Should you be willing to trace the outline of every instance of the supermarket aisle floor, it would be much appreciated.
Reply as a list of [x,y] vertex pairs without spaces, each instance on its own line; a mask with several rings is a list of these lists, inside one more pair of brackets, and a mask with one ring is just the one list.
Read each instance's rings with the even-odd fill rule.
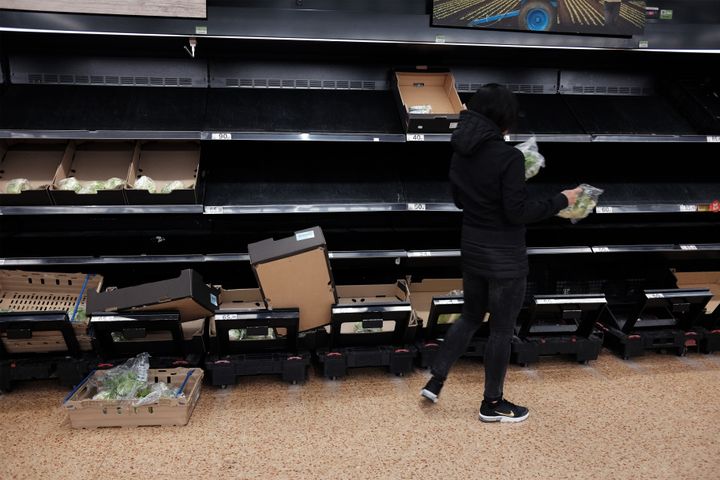
[[458,363],[437,406],[421,402],[418,393],[429,374],[420,370],[405,378],[392,377],[377,369],[353,370],[345,380],[333,382],[314,376],[305,386],[289,386],[272,377],[255,377],[224,391],[205,386],[198,407],[187,427],[71,430],[59,405],[66,392],[49,381],[21,384],[12,394],[0,396],[0,479],[252,479],[406,479],[414,478],[477,479],[557,479],[568,478],[659,479],[674,478],[717,479],[720,468],[720,355],[705,356],[694,354],[684,358],[652,354],[626,363],[605,352],[596,363],[586,367],[559,360],[545,360],[530,370],[511,366],[506,395],[531,407],[531,419],[519,425],[483,424],[476,420],[482,381],[482,365],[470,360]]

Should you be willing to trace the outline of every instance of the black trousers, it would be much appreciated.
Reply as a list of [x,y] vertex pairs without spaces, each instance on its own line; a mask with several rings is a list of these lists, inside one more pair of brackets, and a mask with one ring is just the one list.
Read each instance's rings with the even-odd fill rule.
[[490,401],[502,399],[504,382],[511,352],[511,344],[518,316],[523,304],[526,288],[526,278],[500,279],[487,279],[477,274],[463,272],[464,305],[462,315],[449,329],[432,366],[431,371],[434,376],[444,381],[456,360],[465,352],[470,341],[483,322],[485,315],[489,313],[489,326],[490,334],[484,355],[485,377],[484,399]]

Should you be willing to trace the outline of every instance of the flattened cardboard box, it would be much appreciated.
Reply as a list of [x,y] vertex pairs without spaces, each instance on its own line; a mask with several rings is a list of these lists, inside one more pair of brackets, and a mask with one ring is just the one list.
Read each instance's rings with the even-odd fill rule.
[[190,269],[186,269],[176,278],[98,293],[91,292],[88,298],[87,313],[100,312],[165,311],[178,311],[183,322],[192,321],[212,315],[218,304],[217,294],[205,284],[200,274]]
[[102,377],[107,371],[95,371],[76,388],[63,403],[63,407],[67,412],[72,428],[86,428],[132,426],[182,426],[187,424],[199,399],[204,371],[199,368],[176,368],[172,369],[148,369],[148,382],[164,382],[178,388],[183,387],[181,398],[162,398],[154,403],[133,408],[131,400],[93,400],[92,398],[97,392],[94,382],[98,377]]
[[[69,312],[68,316],[72,314],[78,297],[87,278],[86,292],[81,300],[80,306],[85,306],[87,292],[97,292],[102,288],[103,276],[95,275],[42,272],[31,272],[7,270],[0,270],[0,312],[18,312],[22,313],[43,312]],[[2,340],[8,353],[46,353],[67,351],[67,346],[60,331],[39,331],[33,333],[31,339],[8,339],[4,334]],[[71,323],[82,352],[92,350],[91,340],[87,333],[87,323],[78,321]]]
[[322,231],[318,226],[311,229],[296,232],[293,236],[278,240],[269,239],[248,245],[250,260],[268,308],[300,308],[300,331],[310,330],[330,323],[332,306],[337,299],[325,241]]

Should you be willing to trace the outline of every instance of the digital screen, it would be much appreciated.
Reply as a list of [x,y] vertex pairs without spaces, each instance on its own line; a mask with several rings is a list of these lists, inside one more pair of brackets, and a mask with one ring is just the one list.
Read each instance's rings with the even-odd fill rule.
[[638,0],[433,0],[432,26],[546,32],[556,32],[598,35],[630,36],[643,32],[646,18],[646,2]]

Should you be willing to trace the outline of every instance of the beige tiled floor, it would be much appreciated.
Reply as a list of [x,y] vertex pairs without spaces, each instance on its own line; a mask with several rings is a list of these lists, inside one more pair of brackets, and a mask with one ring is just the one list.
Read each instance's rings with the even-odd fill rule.
[[720,479],[720,355],[707,356],[692,354],[685,358],[652,354],[626,363],[606,352],[588,367],[550,358],[529,369],[510,367],[506,396],[531,407],[531,419],[519,425],[482,424],[476,419],[483,378],[481,363],[463,360],[456,366],[437,406],[422,402],[417,395],[428,375],[424,370],[400,379],[377,369],[352,370],[347,378],[332,382],[314,375],[305,386],[290,386],[273,377],[254,377],[224,391],[205,386],[198,407],[187,427],[71,430],[59,405],[66,392],[51,382],[20,383],[12,394],[0,396],[0,480],[9,479],[249,479],[413,479],[417,478],[472,479],[640,479]]

